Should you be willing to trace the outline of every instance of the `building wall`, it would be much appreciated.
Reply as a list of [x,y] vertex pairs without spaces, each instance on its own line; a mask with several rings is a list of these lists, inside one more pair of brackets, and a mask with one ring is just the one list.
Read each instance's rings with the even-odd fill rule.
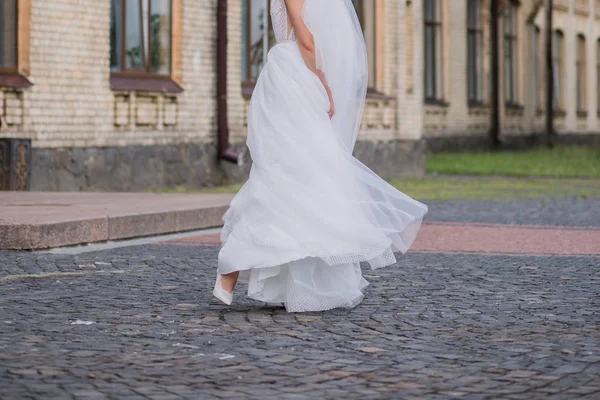
[[[554,28],[562,30],[565,35],[565,113],[555,115],[555,124],[560,137],[587,135],[600,135],[600,122],[596,109],[596,42],[600,36],[600,0],[556,0],[553,14]],[[439,0],[445,3],[444,34],[444,72],[447,78],[445,105],[424,104],[422,135],[436,150],[459,147],[461,143],[478,142],[483,144],[490,128],[490,115],[489,100],[481,106],[469,107],[467,97],[467,61],[466,32],[467,0],[452,0],[452,8],[443,0]],[[543,133],[545,126],[545,113],[534,110],[533,85],[533,50],[531,46],[532,31],[536,25],[541,29],[543,41],[545,10],[539,0],[522,0],[519,7],[518,48],[518,67],[519,107],[507,107],[504,103],[504,89],[503,48],[504,44],[503,23],[500,24],[500,101],[501,135],[508,139]],[[586,37],[587,53],[587,116],[578,116],[576,108],[576,38],[579,33]],[[484,36],[484,98],[489,99],[490,90],[490,0],[483,0]],[[412,1],[412,8],[419,8],[422,2]],[[419,20],[419,27],[423,23],[420,14],[412,12]],[[406,102],[410,105],[411,95],[407,93]],[[406,122],[411,128],[419,125]],[[417,56],[423,56],[422,50],[416,52]],[[415,122],[422,117],[414,115]],[[415,41],[410,37],[406,37],[406,41]],[[544,79],[543,74],[537,79]]]
[[[403,99],[399,87],[405,83],[399,81],[407,75],[402,73],[405,55],[400,49],[402,45],[400,30],[406,26],[401,20],[406,6],[404,1],[390,0],[367,0],[367,4],[375,6],[376,30],[376,84],[367,96],[364,113],[354,154],[376,172],[385,178],[391,179],[404,175],[420,175],[424,174],[425,150],[418,130],[407,130],[415,133],[401,134],[400,128],[401,114],[406,112],[404,108],[398,106]],[[232,140],[239,146],[245,141],[247,126],[247,111],[250,98],[242,94],[241,83],[241,58],[242,40],[241,23],[236,23],[241,17],[241,1],[229,1],[230,22],[229,27],[229,65],[228,82],[229,126]],[[415,73],[415,81],[419,79]]]
[[[19,0],[19,71],[34,85],[24,88],[0,86],[0,137],[32,138],[34,148],[32,188],[42,190],[142,190],[178,186],[194,188],[243,180],[250,164],[248,155],[244,154],[242,167],[218,161],[216,153],[216,20],[217,0],[176,0],[179,19],[173,33],[180,49],[174,57],[173,77],[184,89],[179,93],[111,90],[109,60],[110,2],[90,0]],[[424,173],[424,140],[430,143],[440,140],[451,147],[470,140],[485,142],[490,125],[489,100],[476,107],[470,107],[467,100],[467,61],[466,30],[467,0],[438,0],[443,8],[443,44],[444,104],[426,104],[424,100],[424,71],[423,0],[365,0],[375,7],[376,84],[369,93],[355,154],[369,166],[387,178]],[[565,32],[566,104],[564,116],[556,116],[556,125],[561,136],[577,134],[596,138],[600,130],[596,101],[596,41],[600,35],[600,0],[555,0],[554,24]],[[533,25],[544,28],[543,8],[538,0],[521,0],[519,11],[519,108],[509,108],[501,101],[502,134],[506,137],[525,136],[543,132],[544,115],[534,110],[531,86],[533,79],[530,37]],[[228,79],[227,92],[230,139],[234,147],[243,152],[247,126],[246,117],[249,98],[243,94],[241,82],[242,16],[241,1],[228,1]],[[578,115],[575,105],[575,42],[578,32],[586,35],[588,50],[588,113]],[[490,99],[490,0],[483,0],[484,99]],[[499,36],[502,58],[503,32]]]
[[222,183],[229,172],[218,166],[215,147],[216,135],[215,69],[216,23],[216,0],[181,0],[181,76],[183,93],[160,93],[111,90],[109,60],[110,1],[88,0],[31,0],[30,54],[30,71],[27,78],[34,84],[29,88],[17,90],[5,88],[0,91],[7,110],[0,136],[31,138],[34,146],[32,188],[42,190],[141,190],[171,186],[206,186]]
[[147,145],[203,140],[213,141],[215,125],[214,85],[215,17],[215,0],[184,0],[183,22],[185,34],[183,38],[183,77],[186,89],[180,94],[169,95],[155,93],[118,92],[111,90],[109,80],[109,45],[110,1],[31,0],[31,70],[29,78],[33,85],[19,94],[23,99],[23,112],[22,125],[3,130],[3,136],[26,136],[34,140],[34,148]]
[[[199,187],[244,180],[250,163],[248,155],[244,154],[245,165],[241,167],[218,161],[216,153],[216,20],[217,0],[176,0],[181,11],[178,28],[173,30],[181,44],[181,57],[175,66],[183,92],[175,93],[112,90],[110,80],[110,1],[82,0],[19,0],[19,6],[30,25],[22,37],[29,35],[28,46],[18,48],[28,56],[26,77],[33,85],[25,88],[0,87],[2,127],[0,137],[32,138],[33,150],[32,190],[144,190],[167,187]],[[358,155],[387,178],[407,173],[423,173],[423,147],[412,138],[400,136],[398,114],[399,14],[403,4],[394,0],[373,0],[377,8],[377,94],[368,98],[357,151]],[[227,88],[230,140],[234,148],[245,151],[247,99],[241,93],[241,1],[228,1],[228,84]]]

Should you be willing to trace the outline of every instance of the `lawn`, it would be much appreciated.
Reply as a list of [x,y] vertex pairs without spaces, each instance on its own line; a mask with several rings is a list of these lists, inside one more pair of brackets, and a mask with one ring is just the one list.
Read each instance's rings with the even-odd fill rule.
[[542,148],[524,151],[472,152],[450,153],[441,153],[428,155],[426,168],[428,173],[459,175],[511,176],[524,177],[581,178],[600,178],[600,147],[582,146],[572,146],[568,147],[557,147],[552,149]]
[[548,178],[531,178],[464,176],[427,176],[423,178],[409,178],[391,182],[393,186],[415,199],[429,200],[434,199],[444,200],[455,199],[490,200],[502,201],[567,197],[577,197],[581,198],[594,197],[600,197],[600,180],[592,179],[580,179],[566,178],[562,179]]
[[[481,152],[477,153],[446,153],[429,155],[427,162],[427,176],[420,178],[408,178],[392,181],[392,185],[413,198],[421,200],[444,199],[494,200],[501,201],[566,197],[600,197],[600,148],[586,147],[561,147],[553,149],[538,149],[526,151]],[[236,193],[242,185],[238,184],[207,189],[200,191],[206,193]],[[188,192],[184,189],[175,189],[168,192]]]
[[[600,197],[600,180],[592,179],[580,179],[566,178],[562,179],[546,178],[485,177],[477,176],[445,176],[428,176],[420,178],[408,178],[392,181],[392,185],[413,198],[421,200],[428,200],[437,199],[441,200],[456,199],[491,200],[501,201],[566,197]],[[236,193],[242,185],[230,185],[217,187],[203,190],[204,193]]]

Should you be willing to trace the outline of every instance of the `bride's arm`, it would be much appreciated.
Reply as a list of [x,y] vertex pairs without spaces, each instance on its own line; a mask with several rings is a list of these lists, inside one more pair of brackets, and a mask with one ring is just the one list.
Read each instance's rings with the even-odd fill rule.
[[332,93],[327,83],[326,78],[323,72],[317,68],[315,40],[312,34],[304,22],[302,16],[302,12],[304,0],[285,0],[288,12],[295,34],[298,45],[303,58],[308,68],[320,79],[326,90],[330,101],[330,107],[329,116],[332,117],[335,111]]

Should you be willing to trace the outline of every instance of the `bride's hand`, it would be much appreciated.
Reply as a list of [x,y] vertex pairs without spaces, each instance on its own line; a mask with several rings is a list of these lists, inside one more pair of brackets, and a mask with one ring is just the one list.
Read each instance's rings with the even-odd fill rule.
[[328,112],[329,118],[332,119],[335,113],[335,107],[332,93],[329,87],[327,86],[326,85],[326,89],[328,96],[330,104],[330,108]]
[[332,98],[330,98],[330,109],[328,113],[330,119],[332,119],[335,113],[335,107],[334,102]]

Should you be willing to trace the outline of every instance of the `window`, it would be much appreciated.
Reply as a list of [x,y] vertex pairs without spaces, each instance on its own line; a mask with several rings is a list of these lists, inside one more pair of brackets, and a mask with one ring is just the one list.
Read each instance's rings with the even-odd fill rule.
[[31,0],[2,0],[0,3],[0,86],[21,89],[31,86],[33,84],[27,79],[30,69],[30,56],[29,52],[30,44],[30,28]]
[[598,39],[596,47],[596,81],[597,91],[596,89],[597,97],[596,101],[597,107],[597,112],[600,116],[600,39]]
[[256,81],[266,60],[266,56],[269,50],[275,43],[275,39],[274,34],[270,25],[270,16],[269,12],[270,4],[270,0],[242,0],[242,81],[248,83],[252,83]]
[[584,35],[577,35],[576,60],[576,89],[577,109],[578,113],[585,113],[587,108],[586,99],[586,57],[586,41]]
[[544,64],[542,61],[543,53],[543,49],[541,37],[541,31],[539,27],[533,26],[532,49],[533,64],[532,66],[533,74],[533,87],[534,91],[533,100],[533,107],[534,111],[538,111],[542,110],[543,98],[543,90],[544,84],[542,80],[543,78],[543,73],[541,69]]
[[377,56],[376,52],[377,42],[376,17],[376,1],[370,0],[353,0],[353,3],[356,9],[363,31],[366,43],[368,58],[369,75],[368,84],[369,88],[375,88],[377,83],[376,81],[377,73],[377,65],[376,61]]
[[483,103],[483,40],[482,17],[482,0],[468,0],[467,19],[467,69],[468,99],[469,103]]
[[442,15],[441,0],[424,0],[424,40],[425,44],[424,53],[425,74],[424,78],[425,92],[425,101],[440,101],[443,97],[443,85],[442,40]]
[[[242,0],[242,48],[241,67],[243,87],[251,89],[258,77],[266,60],[266,56],[268,52],[276,42],[270,21],[270,0]],[[369,64],[369,88],[375,88],[377,72],[376,67],[376,3],[372,0],[352,0],[358,14],[366,41]],[[250,94],[249,90],[246,94]]]
[[0,3],[0,31],[1,35],[0,46],[0,72],[17,72],[17,24],[17,0],[5,0]]
[[518,28],[518,15],[519,7],[516,2],[511,1],[508,5],[504,17],[504,91],[505,101],[507,105],[515,105],[519,103],[518,86]]
[[564,101],[564,70],[563,66],[564,52],[564,35],[561,30],[556,30],[553,35],[553,39],[552,43],[553,47],[552,51],[553,63],[552,67],[553,71],[553,107],[555,111],[559,111],[563,109]]
[[111,72],[115,75],[146,76],[169,76],[171,72],[171,21],[172,7],[171,0],[111,0],[110,56],[110,64]]

